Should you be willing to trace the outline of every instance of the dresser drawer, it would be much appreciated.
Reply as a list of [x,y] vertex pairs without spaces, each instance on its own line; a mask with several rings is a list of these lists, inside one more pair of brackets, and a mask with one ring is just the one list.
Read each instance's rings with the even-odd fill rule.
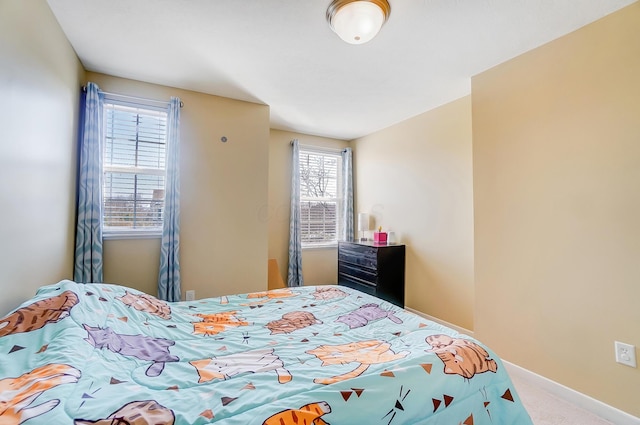
[[338,272],[340,275],[344,275],[352,277],[362,281],[368,282],[372,285],[376,285],[378,275],[376,269],[365,268],[352,264],[341,261],[338,261]]
[[372,246],[362,245],[350,243],[341,243],[339,246],[340,250],[344,251],[352,255],[360,256],[375,259],[377,255],[377,248]]
[[376,287],[362,282],[357,279],[351,277],[346,275],[339,275],[339,280],[338,284],[340,285],[349,287],[360,291],[370,295],[377,296]]
[[372,247],[358,245],[344,244],[340,246],[338,253],[338,260],[340,261],[374,269],[377,269],[377,250]]

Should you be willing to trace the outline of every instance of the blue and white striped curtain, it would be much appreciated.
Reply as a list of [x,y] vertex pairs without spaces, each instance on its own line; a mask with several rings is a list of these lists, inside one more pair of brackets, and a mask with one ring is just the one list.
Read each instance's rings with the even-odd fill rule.
[[352,148],[346,148],[341,152],[342,160],[342,173],[344,181],[343,188],[343,209],[342,214],[344,222],[343,221],[341,240],[349,241],[354,239],[354,218],[353,195],[352,156]]
[[300,219],[301,215],[300,206],[300,175],[299,152],[299,143],[297,139],[292,141],[292,164],[291,195],[290,227],[289,244],[289,253],[287,283],[289,287],[303,286],[302,263],[302,253],[301,236]]
[[179,139],[180,107],[180,98],[172,97],[168,108],[167,151],[167,166],[165,186],[165,195],[163,227],[158,284],[158,297],[163,300],[170,301],[180,301],[181,297],[179,253],[180,207]]
[[81,109],[82,116],[80,129],[79,164],[77,187],[78,192],[77,207],[77,224],[74,263],[74,281],[84,283],[103,282],[102,199],[102,144],[103,122],[103,95],[95,83],[88,83],[83,97],[84,103]]

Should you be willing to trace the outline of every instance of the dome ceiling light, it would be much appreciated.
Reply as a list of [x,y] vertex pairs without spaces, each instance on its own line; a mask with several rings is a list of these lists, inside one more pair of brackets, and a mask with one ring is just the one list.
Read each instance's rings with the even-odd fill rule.
[[344,41],[351,44],[362,44],[367,42],[374,38],[388,18],[390,14],[390,6],[387,0],[333,0],[327,10],[327,20],[332,29]]

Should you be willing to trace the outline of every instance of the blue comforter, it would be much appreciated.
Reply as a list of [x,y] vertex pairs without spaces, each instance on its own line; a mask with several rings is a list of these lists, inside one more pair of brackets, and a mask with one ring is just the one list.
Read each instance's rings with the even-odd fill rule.
[[302,287],[169,304],[133,289],[115,285],[63,282],[41,288],[34,297],[0,321],[0,424],[84,424],[99,423],[162,424],[287,425],[406,424],[525,425],[532,424],[499,358],[480,342],[373,297],[341,286]]

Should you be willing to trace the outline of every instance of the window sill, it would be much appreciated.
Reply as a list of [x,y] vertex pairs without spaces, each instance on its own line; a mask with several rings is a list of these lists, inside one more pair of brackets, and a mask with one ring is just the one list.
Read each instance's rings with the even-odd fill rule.
[[162,231],[151,231],[129,230],[123,230],[121,231],[111,231],[107,233],[103,233],[103,240],[115,240],[138,239],[158,239],[162,237]]
[[331,242],[333,243],[321,244],[307,245],[303,245],[302,248],[303,251],[307,250],[311,250],[332,249],[337,249],[338,245],[337,242]]

